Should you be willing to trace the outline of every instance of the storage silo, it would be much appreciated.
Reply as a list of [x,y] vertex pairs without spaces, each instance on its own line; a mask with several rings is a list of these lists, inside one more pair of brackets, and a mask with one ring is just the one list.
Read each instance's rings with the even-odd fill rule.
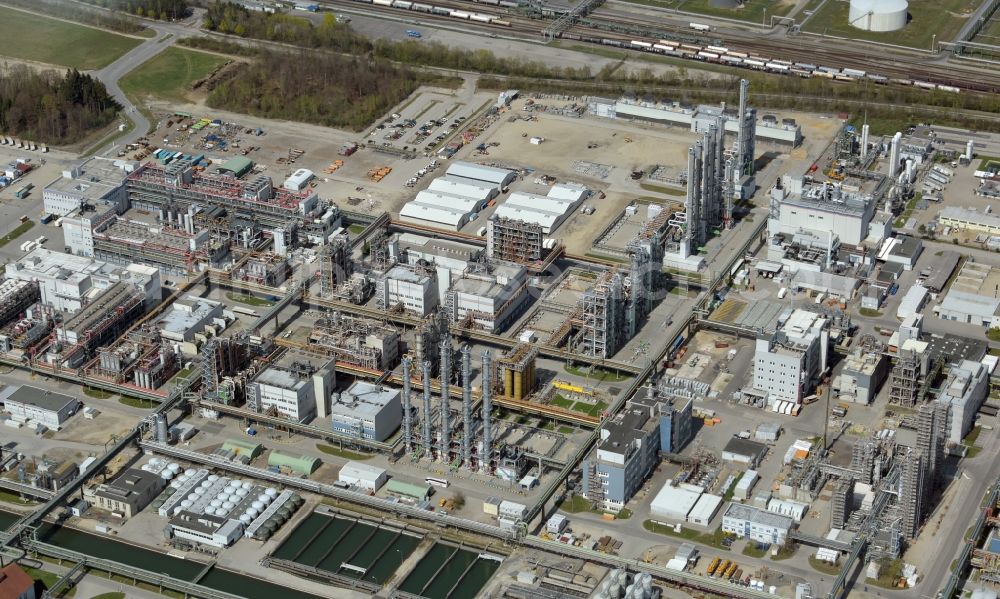
[[849,12],[849,23],[853,26],[863,30],[879,32],[895,31],[903,28],[907,24],[908,12],[908,0],[851,0]]

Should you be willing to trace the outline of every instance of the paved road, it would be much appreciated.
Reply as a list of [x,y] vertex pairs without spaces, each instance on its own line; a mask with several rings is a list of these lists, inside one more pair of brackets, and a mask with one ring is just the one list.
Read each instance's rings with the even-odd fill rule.
[[167,33],[167,28],[147,23],[158,35],[141,44],[104,68],[91,73],[104,83],[109,93],[114,96],[122,107],[122,114],[134,124],[133,129],[124,136],[113,140],[99,150],[98,154],[108,156],[115,152],[118,146],[129,144],[146,135],[150,127],[150,122],[127,97],[118,85],[120,79],[135,68],[169,47],[177,38]]

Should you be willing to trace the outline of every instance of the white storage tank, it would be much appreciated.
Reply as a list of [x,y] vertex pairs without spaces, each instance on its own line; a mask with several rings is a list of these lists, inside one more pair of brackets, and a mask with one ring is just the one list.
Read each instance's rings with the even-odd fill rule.
[[863,30],[880,32],[896,31],[906,26],[908,14],[908,0],[851,0],[849,12],[849,23],[853,26]]

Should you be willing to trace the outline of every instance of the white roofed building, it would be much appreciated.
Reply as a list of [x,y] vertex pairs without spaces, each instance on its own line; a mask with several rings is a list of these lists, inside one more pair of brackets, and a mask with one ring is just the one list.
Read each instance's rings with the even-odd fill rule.
[[383,486],[388,479],[387,471],[385,469],[370,465],[351,461],[342,466],[337,479],[342,483],[365,489],[371,491],[376,491]]
[[469,220],[469,212],[460,208],[448,208],[433,204],[426,204],[415,201],[411,201],[404,205],[399,214],[402,221],[411,223],[456,231],[460,230]]
[[482,202],[490,201],[499,194],[498,190],[494,185],[476,180],[448,175],[444,175],[433,180],[427,189],[427,191],[445,194],[477,198]]
[[500,190],[504,189],[512,183],[517,177],[516,173],[512,170],[482,165],[462,161],[458,161],[451,164],[447,170],[446,174],[453,177],[459,177],[488,183]]

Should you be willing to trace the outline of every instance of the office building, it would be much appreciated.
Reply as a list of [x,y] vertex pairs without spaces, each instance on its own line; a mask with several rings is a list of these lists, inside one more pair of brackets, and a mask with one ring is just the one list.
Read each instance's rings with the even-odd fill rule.
[[619,512],[640,487],[658,462],[660,423],[654,402],[641,400],[629,402],[624,411],[604,423],[601,428],[598,444],[588,458],[583,461],[583,495],[608,512]]
[[369,439],[377,441],[383,441],[390,437],[400,426],[402,419],[401,391],[394,389],[390,389],[362,381],[358,381],[338,397],[334,396],[331,408],[332,427],[335,432],[357,438]]
[[722,522],[722,531],[728,533],[760,543],[780,545],[784,544],[789,532],[794,524],[792,518],[747,505],[731,503],[724,514]]
[[797,309],[789,313],[784,311],[779,317],[777,330],[764,338],[758,338],[756,343],[752,389],[767,395],[769,405],[778,400],[800,403],[812,390],[826,368],[829,343],[829,321],[814,312]]

